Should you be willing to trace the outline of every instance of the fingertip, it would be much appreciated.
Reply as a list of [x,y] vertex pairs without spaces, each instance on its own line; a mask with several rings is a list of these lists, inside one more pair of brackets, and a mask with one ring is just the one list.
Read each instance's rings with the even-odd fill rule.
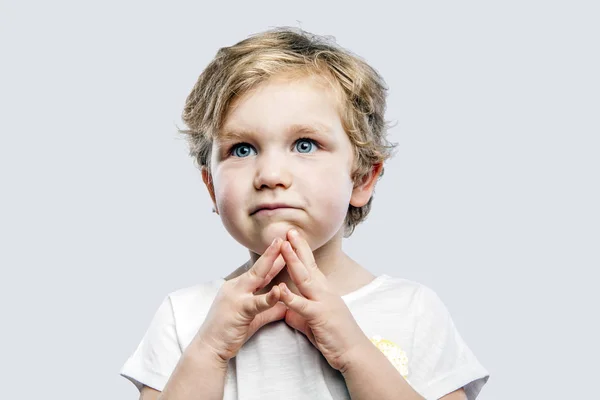
[[277,250],[280,244],[280,238],[275,238],[272,242],[268,247],[267,250],[271,252],[271,254],[276,254],[277,252]]
[[272,299],[276,299],[278,300],[280,296],[280,291],[276,284],[275,286],[273,286],[269,292],[269,297]]

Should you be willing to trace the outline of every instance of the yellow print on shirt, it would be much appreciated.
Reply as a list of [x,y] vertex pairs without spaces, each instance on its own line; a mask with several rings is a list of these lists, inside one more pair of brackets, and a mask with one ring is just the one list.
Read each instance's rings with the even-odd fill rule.
[[401,347],[391,341],[384,339],[380,336],[374,336],[369,339],[382,352],[407,381],[408,371],[408,359],[405,352],[401,348]]

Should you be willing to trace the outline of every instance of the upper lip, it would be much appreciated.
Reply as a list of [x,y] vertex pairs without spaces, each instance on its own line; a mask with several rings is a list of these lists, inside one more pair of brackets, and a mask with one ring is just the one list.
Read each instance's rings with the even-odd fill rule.
[[253,214],[261,210],[266,209],[288,208],[299,208],[285,203],[263,203],[258,205],[252,209],[251,214]]

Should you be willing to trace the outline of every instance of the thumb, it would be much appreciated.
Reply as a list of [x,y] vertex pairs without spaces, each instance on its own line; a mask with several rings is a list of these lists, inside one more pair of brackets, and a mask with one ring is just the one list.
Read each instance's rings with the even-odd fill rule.
[[248,339],[261,328],[265,325],[275,321],[282,320],[285,316],[287,311],[287,307],[281,302],[277,302],[274,306],[256,315],[254,319],[250,324],[248,330]]
[[318,348],[315,341],[314,336],[310,327],[306,320],[300,315],[296,312],[290,309],[285,316],[285,322],[291,327],[304,334],[314,346]]

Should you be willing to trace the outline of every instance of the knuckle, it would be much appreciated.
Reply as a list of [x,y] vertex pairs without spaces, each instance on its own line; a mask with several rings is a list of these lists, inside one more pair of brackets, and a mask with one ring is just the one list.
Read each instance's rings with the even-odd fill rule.
[[262,295],[260,296],[252,296],[245,304],[245,309],[248,317],[253,318],[259,314],[262,306],[264,306],[267,302],[267,295]]
[[249,278],[253,279],[253,280],[258,278],[258,276],[255,268],[253,267],[252,267],[246,273]]
[[302,278],[301,283],[305,286],[310,286],[312,284],[313,280],[311,276],[309,275],[305,276],[307,277]]
[[241,304],[240,311],[241,315],[245,318],[250,318],[255,314],[255,310],[256,308],[253,303],[254,302],[244,302]]
[[306,302],[301,302],[303,303],[299,304],[299,309],[302,310],[300,311],[304,313],[306,312],[308,307],[308,303]]
[[239,309],[240,314],[244,316],[246,316],[250,315],[250,310],[251,312],[249,305],[246,303],[242,303]]

